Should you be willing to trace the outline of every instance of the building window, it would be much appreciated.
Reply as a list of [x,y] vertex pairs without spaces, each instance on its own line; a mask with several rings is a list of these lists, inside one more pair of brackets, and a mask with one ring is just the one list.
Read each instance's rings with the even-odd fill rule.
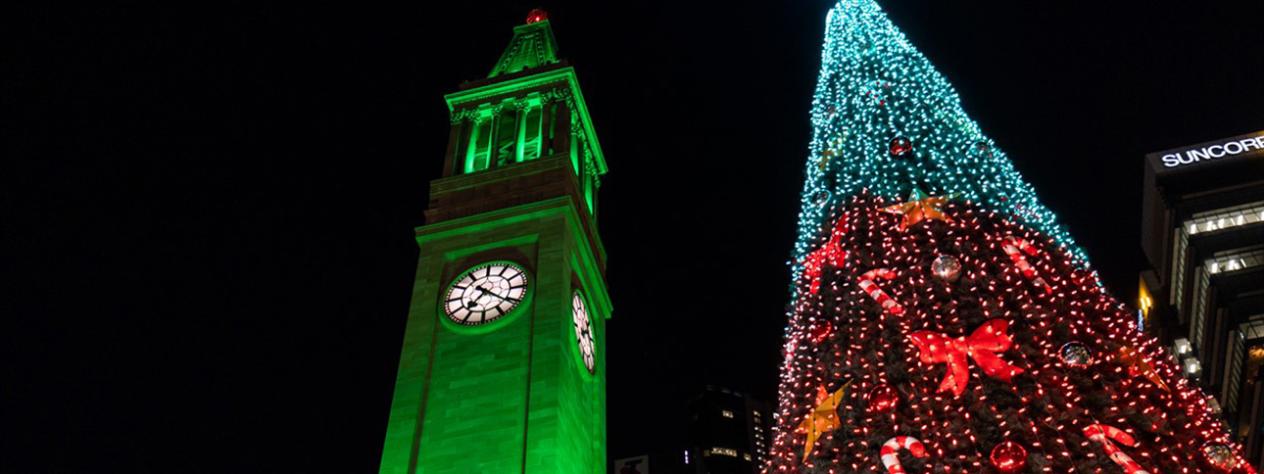
[[1250,330],[1249,323],[1240,326],[1239,330],[1231,332],[1230,343],[1224,384],[1221,398],[1224,402],[1224,409],[1230,412],[1235,411],[1240,387],[1242,364],[1245,353],[1244,331]]
[[523,118],[520,122],[517,156],[517,162],[531,161],[540,157],[542,129],[542,116],[541,107],[537,99],[528,102],[528,106],[522,114]]
[[730,419],[734,418],[734,414],[732,411],[728,410],[721,410],[721,415],[725,418],[730,418]]
[[516,162],[520,132],[518,127],[516,126],[521,112],[510,107],[503,107],[496,121],[495,133],[496,137],[495,144],[495,166],[500,167]]
[[490,154],[492,134],[492,125],[493,121],[491,117],[490,108],[482,111],[471,128],[469,141],[464,169],[464,173],[471,173],[487,169],[490,164]]
[[1209,311],[1214,311],[1214,308],[1208,308],[1210,296],[1210,277],[1220,273],[1237,271],[1264,265],[1264,249],[1251,249],[1220,252],[1211,258],[1204,261],[1202,265],[1195,270],[1195,276],[1192,313],[1191,338],[1195,348],[1205,357],[1206,344],[1203,338],[1206,333],[1207,320]]
[[1258,266],[1264,265],[1264,248],[1259,250],[1241,251],[1234,251],[1234,253],[1218,253],[1217,256],[1206,261],[1204,267],[1206,267],[1209,274],[1214,274],[1241,270]]
[[1263,201],[1194,214],[1190,219],[1184,222],[1184,228],[1190,235],[1236,227],[1255,223],[1264,222],[1264,201]]
[[731,448],[719,447],[713,447],[709,452],[713,455],[721,455],[736,458],[738,454],[737,450]]
[[[543,105],[547,126],[542,127],[542,135],[541,156],[550,156],[560,151],[554,148],[554,144],[558,129],[558,123],[561,119],[558,115],[559,106],[557,102],[551,102]],[[569,120],[569,116],[565,119]]]
[[[1221,398],[1226,412],[1232,414],[1239,410],[1238,403],[1242,393],[1253,393],[1258,372],[1264,363],[1264,345],[1260,344],[1264,337],[1264,314],[1252,316],[1247,322],[1240,325],[1230,336],[1230,347],[1227,355],[1226,370]],[[1250,421],[1239,418],[1239,436],[1245,436],[1247,432],[1240,432],[1244,427],[1249,433]],[[1240,415],[1249,417],[1249,413],[1237,413]]]
[[1209,232],[1264,222],[1264,201],[1259,201],[1242,205],[1196,213],[1178,227],[1173,245],[1172,276],[1173,283],[1170,301],[1178,310],[1182,312],[1184,281],[1187,249],[1189,236]]
[[538,159],[551,151],[553,130],[556,120],[551,121],[546,131],[545,113],[557,110],[553,104],[545,104],[537,94],[518,101],[506,101],[497,107],[487,104],[480,108],[468,135],[468,142],[463,173],[472,173],[506,165]]
[[1186,266],[1186,261],[1188,246],[1189,235],[1184,227],[1178,229],[1175,241],[1173,245],[1172,276],[1173,283],[1171,293],[1170,301],[1181,314],[1186,314],[1183,306],[1184,300],[1184,293]]
[[1192,311],[1191,328],[1190,339],[1199,355],[1205,356],[1205,352],[1207,345],[1203,339],[1205,333],[1206,319],[1206,309],[1208,296],[1209,276],[1206,266],[1200,266],[1195,271],[1195,278],[1194,299]]

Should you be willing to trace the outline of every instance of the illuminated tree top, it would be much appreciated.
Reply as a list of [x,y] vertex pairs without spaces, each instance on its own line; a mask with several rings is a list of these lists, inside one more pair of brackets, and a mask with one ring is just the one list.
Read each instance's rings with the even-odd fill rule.
[[1034,190],[1015,169],[1010,160],[963,110],[959,97],[948,82],[889,19],[874,0],[840,0],[829,13],[819,81],[812,105],[813,137],[811,141],[795,256],[799,258],[815,247],[831,208],[864,191],[880,197],[901,200],[916,192],[973,202],[1053,238],[1082,264],[1087,263],[1083,253],[1050,210],[1039,202]]

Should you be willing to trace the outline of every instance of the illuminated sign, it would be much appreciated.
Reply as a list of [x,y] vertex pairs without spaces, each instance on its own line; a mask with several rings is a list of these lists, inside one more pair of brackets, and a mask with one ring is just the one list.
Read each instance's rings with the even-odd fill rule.
[[1207,162],[1258,156],[1264,157],[1264,131],[1235,137],[1146,155],[1159,171],[1167,171]]

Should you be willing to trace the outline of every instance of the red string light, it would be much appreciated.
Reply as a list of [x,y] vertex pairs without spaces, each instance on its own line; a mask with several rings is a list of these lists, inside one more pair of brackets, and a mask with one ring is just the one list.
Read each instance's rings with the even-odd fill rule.
[[[1126,454],[1151,472],[1186,473],[1209,472],[1208,462],[1195,455],[1210,443],[1229,446],[1238,457],[1242,454],[1207,405],[1204,394],[1187,382],[1159,344],[1136,330],[1130,312],[1104,291],[1095,274],[1079,265],[1051,239],[968,202],[948,202],[942,207],[949,220],[924,220],[901,231],[902,216],[883,212],[891,203],[864,194],[840,205],[848,211],[827,222],[815,248],[829,248],[834,258],[821,258],[818,271],[801,279],[788,329],[774,441],[767,472],[884,472],[878,449],[893,436],[914,436],[926,446],[925,459],[899,452],[901,467],[911,473],[987,472],[992,451],[1006,440],[1024,446],[1029,454],[1026,472],[1119,472],[1120,468],[1084,430],[1094,425],[1116,427],[1136,439]],[[944,340],[964,338],[985,327],[992,327],[989,337],[998,337],[991,320],[1003,321],[1008,344],[991,344],[994,355],[1017,370],[1005,371],[1009,378],[989,375],[978,364],[980,352],[963,342],[956,348],[971,357],[960,394],[938,391],[950,364],[925,362],[910,336],[920,331],[944,335]],[[846,382],[852,384],[838,410],[838,429],[821,435],[805,460],[804,435],[793,431],[815,407],[817,388]],[[895,315],[857,281],[875,268],[885,269],[880,291],[903,309]],[[865,397],[882,384],[896,391],[901,401],[890,410],[867,410]],[[940,255],[952,255],[960,261],[960,276],[955,282],[936,277],[930,265]],[[1092,352],[1084,365],[1063,362],[1063,347],[1073,341]],[[1007,248],[1018,246],[1026,265],[1019,266]],[[1254,472],[1245,462],[1232,472]]]

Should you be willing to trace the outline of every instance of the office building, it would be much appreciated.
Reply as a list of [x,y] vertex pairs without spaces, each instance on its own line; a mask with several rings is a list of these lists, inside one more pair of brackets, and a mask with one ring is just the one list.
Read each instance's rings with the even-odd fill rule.
[[685,454],[691,472],[702,474],[758,473],[763,465],[771,439],[769,428],[771,413],[766,405],[745,394],[720,387],[707,386],[704,391],[690,402],[689,446]]
[[1143,328],[1168,343],[1187,375],[1205,388],[1256,466],[1264,459],[1264,384],[1258,383],[1264,359],[1264,131],[1148,154],[1143,189],[1142,243],[1150,268],[1141,273],[1137,315]]

